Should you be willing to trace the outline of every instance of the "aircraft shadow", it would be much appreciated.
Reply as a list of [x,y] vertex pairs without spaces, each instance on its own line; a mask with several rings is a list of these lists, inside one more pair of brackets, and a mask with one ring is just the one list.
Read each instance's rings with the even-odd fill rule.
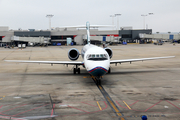
[[114,71],[116,72],[111,72],[110,74],[106,74],[109,75],[122,74],[128,74],[141,73],[147,73],[154,72],[158,72],[169,71],[167,70],[131,70],[129,71],[116,71],[118,72]]
[[[114,71],[113,73],[113,71],[109,74],[107,74],[104,76],[109,75],[117,75],[120,74],[118,75],[125,74],[130,74],[141,73],[145,73],[156,72],[169,71],[167,70],[133,70],[129,71]],[[48,75],[47,76],[53,75],[52,76],[54,75],[65,76],[85,76],[90,75],[88,72],[84,71],[82,73],[78,74],[73,74],[72,72],[66,73],[25,73],[22,75],[46,75],[44,76]]]
[[89,73],[82,73],[78,74],[68,73],[26,73],[22,75],[40,75],[47,76],[45,75],[49,76],[53,75],[52,76],[56,75],[63,76],[82,76],[89,75]]
[[[26,75],[41,76],[71,76],[75,77],[76,76],[81,76],[83,81],[83,82],[80,83],[84,85],[84,86],[95,85],[96,85],[92,79],[91,80],[90,74],[85,71],[84,71],[80,74],[73,74],[72,72],[66,73],[30,73],[20,74],[22,75]],[[125,70],[127,71],[114,71],[113,73],[113,70],[110,74],[106,74],[103,78],[101,82],[102,85],[109,85],[107,86],[111,87],[111,85],[115,85],[117,84],[116,81],[112,81],[107,78],[109,76],[116,75],[137,74],[148,73],[157,72],[161,72],[170,71],[168,70],[133,70],[129,71]],[[71,84],[70,82],[69,84]],[[84,77],[86,78],[83,78]]]

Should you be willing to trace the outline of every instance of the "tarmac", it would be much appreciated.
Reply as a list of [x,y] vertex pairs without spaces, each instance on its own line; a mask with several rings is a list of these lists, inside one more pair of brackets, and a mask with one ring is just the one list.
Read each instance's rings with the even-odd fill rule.
[[[148,61],[117,64],[117,66],[113,64],[111,66],[111,73],[103,76],[102,82],[102,86],[97,86],[94,81],[84,68],[81,66],[81,74],[73,75],[73,66],[44,64],[20,63],[16,63],[4,62],[4,60],[40,60],[69,61],[67,53],[70,48],[77,48],[80,52],[83,46],[60,46],[38,47],[28,47],[24,49],[12,48],[14,49],[0,48],[0,119],[14,119],[18,120],[35,119],[71,120],[69,119],[78,120],[141,120],[141,115],[146,115],[149,120],[180,120],[180,44],[173,45],[169,43],[165,43],[164,45],[142,44],[119,45],[115,46],[109,46],[113,51],[112,60],[154,57],[171,56],[175,56],[175,58],[154,60]],[[82,61],[81,55],[77,61]],[[107,92],[107,96],[105,97],[103,92]]]

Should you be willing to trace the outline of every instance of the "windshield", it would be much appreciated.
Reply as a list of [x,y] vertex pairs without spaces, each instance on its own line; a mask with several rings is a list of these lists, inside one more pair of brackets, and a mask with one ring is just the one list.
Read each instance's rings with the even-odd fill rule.
[[107,54],[91,54],[87,55],[87,57],[88,60],[98,61],[107,60],[108,58]]

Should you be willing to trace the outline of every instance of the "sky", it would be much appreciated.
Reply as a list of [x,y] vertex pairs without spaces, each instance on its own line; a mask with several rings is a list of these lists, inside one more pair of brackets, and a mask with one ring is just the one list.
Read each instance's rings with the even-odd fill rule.
[[[0,0],[0,26],[9,26],[10,29],[16,30],[20,28],[24,30],[29,29],[49,29],[49,20],[45,15],[50,14],[55,15],[51,19],[51,26],[55,28],[56,27],[66,26],[85,25],[88,20],[92,25],[112,25],[112,17],[109,15],[120,14],[122,15],[114,18],[114,24],[117,25],[117,19],[119,22],[119,26],[122,27],[131,26],[135,29],[144,29],[144,18],[140,15],[147,15],[145,18],[145,23],[148,28],[153,30],[153,32],[180,32],[180,0]],[[153,13],[153,15],[149,15],[147,13]]]

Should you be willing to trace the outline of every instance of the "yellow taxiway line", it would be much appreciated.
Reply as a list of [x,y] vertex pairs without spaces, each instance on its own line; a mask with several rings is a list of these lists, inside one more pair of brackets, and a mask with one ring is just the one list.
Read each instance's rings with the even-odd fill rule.
[[128,104],[124,101],[123,101],[126,106],[131,110],[131,109]]
[[98,101],[97,100],[97,104],[100,110],[102,110],[102,109]]
[[0,98],[1,101],[5,96],[2,96],[4,97]]

